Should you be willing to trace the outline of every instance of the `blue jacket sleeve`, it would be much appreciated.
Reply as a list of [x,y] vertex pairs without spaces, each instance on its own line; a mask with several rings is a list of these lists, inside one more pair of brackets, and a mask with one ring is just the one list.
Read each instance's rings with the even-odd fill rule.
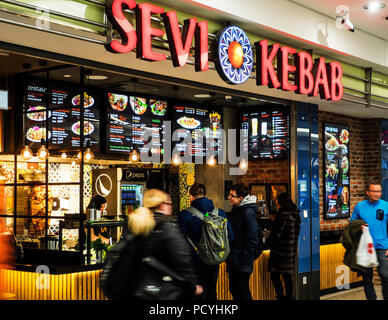
[[[229,221],[227,223],[228,236],[229,242],[232,242],[234,239],[234,234],[233,229]],[[219,209],[219,215],[226,218],[228,220],[226,215],[224,211],[225,210]]]
[[179,227],[184,235],[185,236],[187,236],[188,230],[188,213],[187,211],[183,211],[179,213],[177,221],[179,226]]

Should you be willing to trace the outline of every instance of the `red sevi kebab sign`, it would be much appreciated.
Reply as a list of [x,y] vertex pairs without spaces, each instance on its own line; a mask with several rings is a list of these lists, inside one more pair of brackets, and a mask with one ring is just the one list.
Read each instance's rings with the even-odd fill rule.
[[[195,49],[195,71],[202,72],[209,70],[208,59],[208,23],[193,17],[184,21],[183,29],[181,33],[176,12],[172,11],[165,12],[163,8],[148,3],[136,4],[135,0],[106,0],[106,7],[107,16],[114,28],[120,35],[121,41],[114,40],[106,45],[106,49],[113,53],[128,53],[136,49],[137,58],[153,61],[162,61],[168,59],[165,54],[153,51],[152,44],[152,37],[167,35],[169,46],[174,67],[181,67],[186,65],[193,42]],[[314,60],[309,53],[285,46],[281,47],[277,44],[269,45],[267,40],[255,42],[254,47],[256,51],[256,82],[258,86],[266,86],[311,96],[318,96],[322,99],[337,101],[341,100],[343,96],[343,87],[342,80],[343,72],[341,64],[335,61],[327,62],[321,57]],[[228,83],[238,85],[249,79],[253,68],[253,50],[248,37],[242,29],[236,26],[229,26],[217,33],[217,51],[214,60],[217,71],[222,79]],[[165,30],[152,27],[151,22],[152,15],[160,15],[164,23]],[[136,29],[124,14],[124,10],[128,8],[134,10],[136,14]],[[289,65],[289,59],[292,55],[295,64]],[[290,73],[294,75],[294,81],[290,83],[289,78]],[[275,58],[277,65],[276,71],[274,67]]]

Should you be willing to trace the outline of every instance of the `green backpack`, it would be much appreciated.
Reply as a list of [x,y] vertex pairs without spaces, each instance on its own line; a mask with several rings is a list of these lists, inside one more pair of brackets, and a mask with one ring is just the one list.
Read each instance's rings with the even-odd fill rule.
[[228,237],[227,223],[227,219],[218,215],[218,209],[214,208],[213,212],[204,214],[194,207],[190,207],[185,209],[203,221],[201,235],[197,247],[192,242],[188,237],[190,243],[198,253],[200,259],[205,263],[209,265],[215,265],[224,262],[230,253],[230,249]]

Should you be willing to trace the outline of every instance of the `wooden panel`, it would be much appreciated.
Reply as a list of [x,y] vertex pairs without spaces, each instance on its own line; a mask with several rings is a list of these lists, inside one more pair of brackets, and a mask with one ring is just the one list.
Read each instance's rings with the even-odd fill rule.
[[[255,261],[252,274],[250,278],[250,288],[252,295],[253,300],[271,300],[275,299],[275,292],[272,284],[270,278],[270,274],[267,269],[268,262],[269,256],[269,250],[265,250],[262,254],[259,259]],[[224,262],[220,267],[219,276],[217,286],[217,296],[219,300],[232,300],[232,296],[229,290],[229,283],[228,274],[226,271],[226,265]]]
[[[0,270],[0,280],[2,291],[16,294],[18,300],[106,300],[100,287],[100,280],[101,270],[60,275],[49,275],[50,289],[39,289],[37,286],[37,281],[41,280],[42,274],[12,270]],[[320,256],[321,260],[320,269],[320,290],[336,287],[336,280],[339,276],[338,271],[344,272],[343,269],[337,270],[338,266],[343,266],[342,262],[345,250],[341,244],[333,244],[320,246]],[[264,251],[260,258],[255,261],[254,265],[254,269],[250,279],[250,287],[252,294],[253,300],[271,300],[275,299],[275,294],[273,286],[270,279],[270,274],[267,269],[269,255],[269,251]],[[223,300],[233,300],[229,290],[229,281],[225,262],[220,267],[219,276],[217,287],[218,299]],[[356,273],[349,271],[349,283],[360,281],[362,277],[357,277]]]
[[[337,284],[336,283],[337,278],[347,272],[349,272],[349,284],[363,280],[361,277],[357,277],[357,273],[351,271],[348,267],[343,264],[343,260],[345,252],[345,249],[341,243],[336,243],[338,244],[322,245],[320,248],[320,289],[322,290],[330,288],[335,288]],[[347,284],[342,281],[338,284]]]

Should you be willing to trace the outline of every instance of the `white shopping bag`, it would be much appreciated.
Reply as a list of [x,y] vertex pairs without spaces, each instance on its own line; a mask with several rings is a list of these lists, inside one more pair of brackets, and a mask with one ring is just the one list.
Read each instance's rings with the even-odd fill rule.
[[361,266],[366,268],[377,267],[379,264],[377,260],[377,257],[375,249],[373,244],[373,240],[370,234],[369,229],[368,227],[364,226],[357,250],[356,255],[356,263]]

